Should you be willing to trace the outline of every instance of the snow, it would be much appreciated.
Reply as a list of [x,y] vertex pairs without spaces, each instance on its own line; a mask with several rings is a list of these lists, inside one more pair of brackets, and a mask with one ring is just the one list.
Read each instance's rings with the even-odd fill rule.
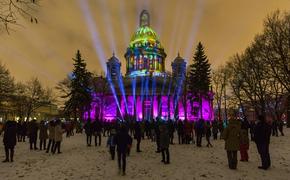
[[[234,180],[271,180],[286,180],[290,178],[290,141],[289,137],[290,133],[290,129],[285,129],[285,137],[271,137],[270,151],[272,163],[271,168],[267,171],[256,168],[260,165],[260,159],[257,152],[255,144],[251,143],[249,153],[250,158],[249,162],[238,162],[238,170],[230,170],[227,164],[226,153],[224,149],[224,140],[213,141],[214,148],[209,148],[205,147],[205,137],[203,140],[203,148],[197,148],[194,144],[186,145],[180,145],[176,144],[177,139],[175,135],[175,144],[170,146],[171,164],[165,166],[161,161],[161,154],[155,153],[156,147],[154,143],[146,139],[141,142],[141,153],[135,153],[135,147],[136,143],[134,140],[131,155],[127,159],[127,176],[122,176],[118,175],[117,161],[110,160],[108,150],[105,146],[106,138],[102,140],[102,147],[96,146],[86,147],[85,134],[78,134],[69,138],[64,137],[62,144],[62,154],[47,154],[43,151],[30,151],[28,142],[21,142],[16,145],[14,163],[0,163],[0,180],[7,180],[21,179],[26,180],[49,180],[106,179],[158,179],[187,180],[212,179],[217,180],[221,179]],[[2,150],[1,159],[4,159],[4,148],[2,142],[0,146]]]

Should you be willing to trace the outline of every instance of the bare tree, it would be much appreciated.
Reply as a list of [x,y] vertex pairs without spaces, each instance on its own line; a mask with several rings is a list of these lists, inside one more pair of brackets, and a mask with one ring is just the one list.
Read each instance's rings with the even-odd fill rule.
[[264,33],[256,37],[255,42],[256,45],[259,49],[258,53],[261,58],[263,58],[263,61],[266,61],[270,68],[269,74],[270,72],[287,90],[289,94],[290,90],[290,12],[286,12],[282,13],[278,10],[277,10],[266,18],[264,22]]
[[217,107],[218,109],[218,119],[221,120],[221,116],[222,102],[223,99],[226,86],[226,75],[225,73],[226,69],[222,66],[217,69],[213,71],[212,76],[212,85],[215,98]]
[[30,19],[31,23],[38,23],[38,22],[37,18],[33,15],[36,9],[39,0],[1,0],[0,5],[0,30],[4,28],[9,35],[11,29],[11,25],[19,25],[18,23],[19,17],[23,17],[27,19]]
[[286,92],[286,89],[280,82],[273,78],[270,82],[271,82],[269,87],[266,101],[267,105],[267,109],[270,113],[272,115],[272,119],[276,121],[279,121],[281,118],[286,109],[286,105],[283,104]]
[[36,78],[32,78],[32,79],[28,81],[25,85],[25,92],[24,92],[26,99],[25,101],[26,105],[26,118],[28,121],[30,117],[34,111],[42,106],[48,105],[51,104],[54,99],[52,92],[50,89],[44,89],[42,85],[38,79]]

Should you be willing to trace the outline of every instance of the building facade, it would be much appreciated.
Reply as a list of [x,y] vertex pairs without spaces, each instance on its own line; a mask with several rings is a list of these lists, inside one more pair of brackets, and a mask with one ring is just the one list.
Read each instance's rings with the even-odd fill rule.
[[186,119],[192,121],[196,120],[200,118],[207,120],[213,120],[213,93],[209,92],[203,95],[201,104],[187,91],[186,65],[186,61],[178,54],[171,64],[172,68],[172,73],[166,73],[165,66],[166,53],[156,33],[150,26],[150,15],[145,9],[141,14],[139,27],[132,37],[124,56],[126,67],[126,73],[124,77],[121,72],[121,62],[114,54],[107,62],[107,72],[106,77],[100,77],[96,78],[97,88],[94,93],[90,111],[85,113],[85,118],[95,119],[97,118],[105,121],[109,121],[117,119],[122,119],[131,118],[139,121],[144,120],[151,120],[160,117],[163,119]]

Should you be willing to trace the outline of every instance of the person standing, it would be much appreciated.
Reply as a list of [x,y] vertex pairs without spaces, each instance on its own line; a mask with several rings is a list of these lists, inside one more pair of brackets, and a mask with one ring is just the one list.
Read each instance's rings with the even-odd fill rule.
[[134,131],[135,135],[134,133],[134,137],[137,141],[136,152],[142,152],[140,149],[141,138],[142,136],[142,132],[140,124],[140,122],[136,121]]
[[222,139],[222,135],[224,130],[224,121],[223,120],[219,120],[218,125],[219,130],[220,134],[220,139]]
[[249,157],[248,157],[249,141],[249,137],[248,132],[249,124],[245,119],[241,124],[240,142],[240,153],[241,157],[240,161],[248,161]]
[[107,142],[107,147],[109,147],[109,153],[110,151],[111,159],[114,160],[115,158],[115,150],[116,142],[115,137],[116,139],[115,135],[116,137],[116,130],[114,129],[112,129],[110,133],[110,137],[109,135]]
[[207,147],[212,147],[214,146],[210,143],[211,131],[211,126],[209,120],[207,123],[206,121],[205,132],[207,143]]
[[145,123],[145,133],[148,140],[149,138],[150,140],[151,136],[150,124],[149,120],[146,120]]
[[237,151],[239,150],[240,142],[240,136],[241,126],[239,121],[235,118],[234,114],[230,115],[228,127],[225,128],[222,136],[225,141],[225,149],[227,152],[228,164],[230,169],[236,169],[237,167]]
[[20,142],[22,141],[21,135],[22,131],[22,122],[20,119],[17,123],[17,141]]
[[267,170],[271,165],[270,155],[269,152],[269,148],[271,132],[271,127],[265,120],[264,116],[260,115],[257,120],[256,123],[254,131],[254,139],[257,146],[258,153],[259,153],[261,158],[262,164],[262,166],[260,166],[257,168]]
[[254,133],[255,121],[251,120],[249,125],[250,127],[250,133],[251,141],[254,141]]
[[89,120],[88,118],[87,122],[84,127],[85,131],[86,137],[87,146],[91,146],[92,135],[93,131],[92,133],[92,126],[90,118]]
[[99,145],[100,147],[101,145],[101,141],[102,127],[102,123],[98,120],[100,119],[97,119],[93,122],[92,127],[94,136],[95,146]]
[[13,162],[14,150],[14,148],[16,144],[17,127],[17,123],[14,121],[10,121],[10,120],[6,122],[4,126],[4,132],[3,141],[5,149],[5,157],[6,157],[4,161],[2,162],[9,162],[9,156],[10,158],[10,162]]
[[196,124],[195,128],[196,136],[196,145],[197,147],[201,147],[202,145],[202,138],[204,130],[204,123],[203,119],[199,119],[197,123]]
[[168,127],[170,140],[170,144],[175,144],[173,142],[175,129],[174,124],[172,120],[173,119],[169,119],[168,123]]
[[120,130],[116,135],[116,139],[117,151],[118,161],[119,173],[123,172],[122,173],[122,175],[125,175],[126,173],[126,156],[127,150],[129,145],[131,145],[130,142],[131,137],[130,137],[126,128],[124,125],[121,125]]
[[154,130],[155,128],[155,132],[156,140],[157,149],[156,153],[160,153],[161,152],[160,147],[160,131],[159,127],[160,123],[160,119],[158,116],[156,119]]
[[180,118],[177,123],[177,127],[178,141],[179,144],[183,144],[184,142],[184,132],[183,123]]
[[191,133],[192,129],[191,125],[185,118],[184,123],[184,134],[185,144],[190,144],[191,137]]
[[281,136],[284,136],[283,127],[284,125],[282,120],[279,120],[278,123],[278,127],[279,131],[281,134]]
[[46,153],[48,153],[51,148],[51,152],[53,152],[55,141],[54,142],[55,130],[55,123],[54,121],[50,121],[48,127],[48,132],[49,132],[48,136],[49,140],[47,150],[46,148]]
[[64,132],[64,130],[62,128],[61,122],[60,120],[56,120],[55,131],[54,129],[55,133],[54,140],[55,141],[55,145],[53,151],[53,155],[56,151],[57,150],[58,150],[58,154],[62,153],[61,152],[60,149],[61,147],[62,135]]
[[29,132],[28,130],[29,134],[30,150],[35,149],[33,150],[37,150],[38,149],[36,145],[37,143],[38,128],[38,124],[37,124],[36,120],[31,120],[33,121],[29,122]]
[[40,123],[39,132],[40,146],[40,150],[42,150],[42,146],[45,151],[46,149],[46,141],[48,137],[47,129],[48,129],[47,125],[46,125],[44,120],[43,119]]
[[278,121],[277,120],[273,120],[272,125],[272,136],[274,136],[278,137]]
[[213,139],[216,140],[217,140],[218,134],[218,123],[216,119],[212,122],[212,127]]
[[167,124],[165,124],[165,122],[160,125],[160,147],[162,154],[162,159],[161,163],[162,162],[165,164],[169,164],[170,162],[169,146],[170,140]]

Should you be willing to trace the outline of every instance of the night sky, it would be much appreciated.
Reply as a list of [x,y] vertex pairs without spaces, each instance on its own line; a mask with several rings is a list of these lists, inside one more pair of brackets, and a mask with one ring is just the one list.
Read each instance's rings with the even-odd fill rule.
[[178,51],[190,63],[198,40],[203,43],[210,62],[214,68],[228,60],[231,56],[245,49],[251,42],[256,34],[262,32],[263,21],[267,15],[277,9],[290,11],[290,0],[150,0],[71,0],[42,0],[37,15],[39,24],[31,24],[29,20],[18,20],[23,27],[16,27],[9,35],[2,31],[0,35],[0,61],[5,64],[15,78],[20,81],[25,81],[35,75],[47,86],[54,87],[57,82],[65,77],[72,69],[72,61],[77,49],[81,50],[83,56],[87,63],[89,70],[96,72],[101,72],[107,59],[111,57],[113,51],[121,61],[123,74],[125,70],[124,57],[125,51],[133,34],[139,25],[138,21],[140,12],[144,9],[149,10],[152,29],[156,31],[167,55],[166,62],[166,69],[171,71],[171,62],[176,56]]

